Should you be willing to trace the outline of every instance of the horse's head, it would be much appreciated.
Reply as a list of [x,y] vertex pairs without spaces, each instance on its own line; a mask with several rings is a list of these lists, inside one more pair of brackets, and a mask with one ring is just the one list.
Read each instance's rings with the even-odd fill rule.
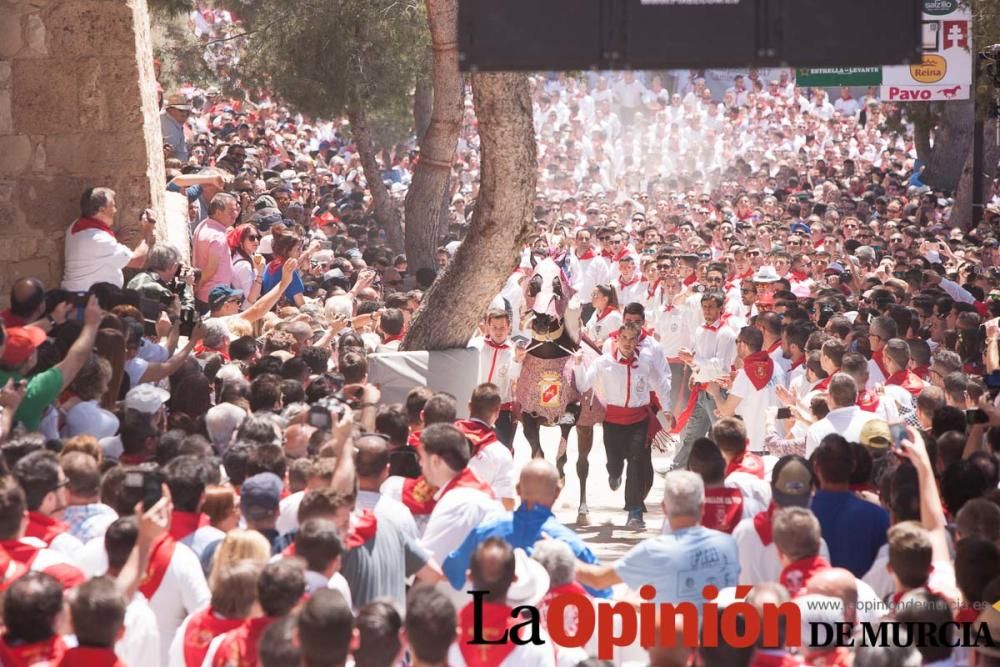
[[543,335],[557,332],[563,325],[563,320],[566,308],[576,291],[568,284],[565,274],[551,258],[546,258],[534,265],[534,271],[525,286],[526,301],[533,313],[531,328],[537,334]]

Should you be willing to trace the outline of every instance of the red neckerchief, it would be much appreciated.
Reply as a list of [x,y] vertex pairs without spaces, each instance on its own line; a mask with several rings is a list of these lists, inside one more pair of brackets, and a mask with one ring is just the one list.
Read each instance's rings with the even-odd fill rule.
[[790,271],[789,275],[794,281],[799,282],[803,282],[809,278],[809,273],[802,271]]
[[627,256],[629,251],[627,247],[624,247],[616,253],[612,258],[612,262],[619,262],[623,257]]
[[172,558],[176,544],[169,534],[164,534],[153,543],[150,553],[149,560],[144,577],[139,586],[138,590],[150,601],[162,582]]
[[617,311],[617,308],[609,305],[604,308],[597,316],[597,321],[600,322],[605,318],[612,312]]
[[784,650],[770,652],[764,649],[757,649],[750,663],[749,667],[802,667],[804,664],[801,657],[792,655]]
[[420,437],[422,430],[418,430],[410,433],[407,440],[407,445],[408,445],[418,451],[420,451],[421,447]]
[[980,612],[976,609],[971,607],[962,607],[955,613],[955,622],[962,624],[970,624],[976,622],[977,619]]
[[80,646],[67,650],[58,665],[60,667],[127,667],[118,657],[113,648],[104,648]]
[[765,478],[765,468],[763,460],[760,456],[745,451],[730,461],[725,470],[725,476],[735,472],[741,472],[750,474],[762,480]]
[[773,375],[774,369],[774,362],[767,351],[760,351],[751,354],[743,359],[743,369],[749,379],[755,388],[759,391],[768,385]]
[[139,465],[148,461],[149,457],[144,455],[123,453],[119,458],[119,463],[123,465]]
[[704,511],[702,516],[701,525],[707,528],[727,533],[731,533],[741,519],[744,505],[744,498],[739,489],[723,487],[705,488],[705,496]]
[[14,646],[8,643],[5,637],[0,641],[0,662],[6,667],[30,667],[36,665],[57,665],[66,652],[67,648],[61,636],[57,634],[50,638],[39,642]]
[[258,663],[258,643],[265,630],[277,619],[272,617],[263,616],[246,620],[237,628],[227,633],[218,648],[213,658],[212,667],[227,667],[231,665],[242,667],[256,667]]
[[808,581],[816,574],[831,567],[830,563],[820,555],[800,559],[791,563],[783,569],[779,577],[779,582],[786,587],[793,598],[805,592]]
[[872,413],[877,412],[880,404],[880,399],[878,395],[873,392],[863,390],[858,393],[857,401],[856,405],[864,411]]
[[767,350],[767,352],[769,355],[774,353],[776,351],[781,347],[781,340],[779,339],[773,343]]
[[913,368],[911,372],[924,382],[926,382],[929,375],[929,366],[919,366]]
[[703,327],[704,329],[711,332],[718,332],[727,322],[730,317],[730,313],[724,313],[716,322],[711,325],[704,324]]
[[647,295],[649,299],[652,299],[662,279],[658,279],[648,287]]
[[827,391],[833,376],[830,375],[815,385],[813,389],[816,391]]
[[372,540],[375,536],[377,529],[377,517],[369,510],[363,510],[350,516],[350,528],[346,543],[347,549],[353,549],[361,546]]
[[885,384],[888,386],[900,386],[909,392],[912,396],[917,397],[922,391],[925,383],[914,373],[908,370],[904,369],[887,377]]
[[693,272],[693,273],[684,278],[682,282],[683,285],[688,286],[695,284],[698,280],[697,276],[697,272]]
[[618,279],[619,287],[623,290],[639,282],[640,278],[638,274],[634,274],[632,279],[627,284],[620,275]]
[[594,258],[595,254],[591,246],[583,255],[577,255],[577,259],[581,261],[589,260]]
[[402,495],[402,501],[411,511],[415,515],[429,515],[440,499],[451,490],[462,487],[478,489],[493,498],[492,488],[480,480],[470,468],[465,468],[445,486],[438,500],[434,498],[438,490],[427,482],[422,475],[417,478],[406,479],[403,484]]
[[881,371],[884,377],[888,376],[889,374],[885,365],[884,356],[884,348],[881,350],[872,352],[872,359],[876,364]]
[[973,302],[973,306],[976,310],[980,317],[984,319],[988,319],[990,315],[988,308],[984,302],[978,300]]
[[852,653],[845,647],[839,647],[834,649],[820,653],[813,653],[807,658],[809,667],[850,667],[852,664]]
[[773,540],[772,535],[772,517],[774,513],[779,508],[773,501],[765,512],[760,512],[753,517],[753,525],[762,543],[765,547],[771,544]]
[[455,422],[455,426],[465,435],[471,446],[471,457],[475,457],[481,450],[490,444],[498,441],[495,430],[486,424],[476,420],[468,419],[470,420],[459,420]]
[[403,333],[397,334],[399,335],[386,336],[383,341],[383,345],[385,345],[395,341],[402,341],[404,337]]
[[272,274],[280,270],[285,262],[285,258],[280,257],[276,257],[268,263],[267,268]]
[[[575,581],[550,588],[548,592],[538,605],[543,626],[547,628],[548,616],[548,610],[553,601],[563,595],[577,595],[585,599],[590,599],[590,595],[582,585]],[[563,628],[568,636],[576,636],[579,625],[579,609],[571,604],[565,608],[563,619]]]
[[51,546],[54,539],[60,535],[68,531],[68,525],[54,518],[37,511],[28,511],[28,523],[25,532],[25,536],[40,539],[47,545]]
[[794,370],[803,364],[805,359],[805,354],[797,360],[793,360],[790,366],[789,371]]
[[486,345],[491,348],[497,350],[502,350],[509,349],[510,345],[505,342],[505,343],[498,344],[494,342],[488,337],[486,337],[485,340]]
[[183,639],[183,654],[185,665],[200,667],[214,638],[233,630],[243,624],[244,619],[236,619],[222,618],[216,615],[209,606],[192,615],[186,627]]
[[11,584],[29,571],[25,565],[16,561],[9,555],[5,549],[0,548],[0,594],[2,594]]
[[85,230],[92,229],[103,231],[109,234],[114,238],[117,239],[115,234],[110,227],[103,222],[95,218],[89,217],[81,217],[75,222],[71,228],[70,233],[75,234]]
[[[458,645],[467,667],[497,667],[517,648],[517,644],[510,640],[499,643],[471,644],[476,634],[475,619],[475,603],[470,603],[459,612],[459,624],[461,639]],[[484,602],[482,605],[480,637],[489,642],[495,642],[508,633],[517,623],[519,619],[511,616],[512,608],[506,605]]]
[[192,351],[195,357],[207,353],[216,353],[220,355],[226,363],[230,362],[231,360],[229,353],[223,349],[209,348],[204,345],[202,341],[197,341]]
[[601,256],[610,260],[613,260],[614,256],[609,250],[602,248],[601,255]]
[[209,517],[202,513],[178,511],[174,510],[171,515],[171,523],[169,531],[170,537],[176,541],[180,541],[198,530],[198,528],[209,525]]
[[[3,551],[4,558],[0,559],[0,567],[8,558],[21,565],[24,569],[16,568],[0,584],[0,590],[4,590],[15,580],[31,569],[35,559],[42,548],[19,540],[0,541],[0,547]],[[44,569],[45,573],[51,575],[59,581],[65,591],[83,583],[87,578],[79,567],[66,563],[51,566]],[[2,572],[7,572],[6,566]]]

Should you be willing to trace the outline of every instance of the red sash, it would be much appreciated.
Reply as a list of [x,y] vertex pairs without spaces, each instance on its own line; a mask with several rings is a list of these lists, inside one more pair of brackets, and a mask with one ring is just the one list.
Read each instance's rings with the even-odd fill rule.
[[258,663],[258,644],[260,638],[269,625],[278,619],[264,616],[246,620],[237,628],[226,634],[213,658],[212,667],[227,667],[231,666],[246,667],[255,667]]
[[913,397],[917,397],[921,392],[924,386],[924,381],[915,373],[908,370],[902,370],[887,377],[885,384],[891,386],[900,386],[910,393]]
[[350,522],[350,530],[346,541],[346,545],[348,549],[358,548],[373,539],[377,530],[377,520],[374,514],[369,510],[363,510],[357,514],[352,514]]
[[[693,386],[687,403],[684,409],[680,415],[676,420],[674,427],[671,432],[676,435],[680,433],[683,429],[693,413],[701,393],[707,388],[702,384],[697,384]],[[724,326],[730,317],[730,313],[724,313],[717,322],[711,325],[702,325],[706,331],[717,332]]]
[[179,541],[195,532],[201,527],[209,525],[210,521],[208,516],[202,513],[186,512],[174,510],[171,515],[171,521],[169,534],[175,541]]
[[765,476],[765,468],[763,460],[760,456],[745,451],[741,454],[730,461],[725,471],[725,477],[735,472],[744,472],[763,480]]
[[[430,515],[438,500],[433,499],[437,489],[429,484],[422,475],[417,478],[411,478],[404,481],[402,493],[402,501],[411,511],[415,515]],[[471,469],[465,468],[448,483],[442,492],[440,498],[454,488],[476,488],[493,498],[492,488],[480,480]]]
[[110,227],[98,219],[89,217],[81,217],[75,222],[71,228],[70,233],[75,234],[85,230],[92,229],[103,231],[109,234],[114,238],[116,238],[115,234]]
[[69,528],[67,524],[37,511],[28,511],[28,523],[25,532],[25,536],[39,539],[51,546],[52,541],[61,534],[67,532]]
[[883,374],[883,377],[887,377],[889,374],[885,365],[884,356],[884,348],[881,350],[872,352],[872,361],[874,361]]
[[4,639],[0,640],[0,662],[6,667],[44,667],[57,665],[66,652],[67,648],[61,636],[56,635],[44,641],[27,644],[12,646]]
[[742,493],[737,489],[723,487],[705,488],[705,502],[701,525],[707,528],[727,533],[731,533],[741,519],[744,505],[744,499]]
[[[3,552],[3,556],[0,560],[0,573],[8,573],[6,578],[0,581],[0,591],[5,590],[16,580],[32,568],[35,559],[42,548],[18,540],[0,541],[0,548]],[[42,571],[57,579],[66,590],[82,584],[87,578],[79,568],[71,564],[63,562],[46,567]],[[16,564],[13,570],[9,570],[11,559]]]
[[455,426],[464,434],[471,444],[471,456],[474,457],[485,447],[493,443],[498,441],[495,430],[482,422],[471,420],[459,420],[455,422]]
[[878,395],[873,392],[863,390],[858,393],[857,404],[863,411],[874,413],[878,410],[880,403],[880,399]]
[[168,533],[159,538],[153,543],[145,575],[140,583],[138,590],[145,596],[147,600],[152,600],[153,596],[157,591],[166,573],[176,547],[176,543]]
[[125,663],[118,658],[113,649],[81,646],[67,650],[59,663],[59,667],[126,667]]
[[773,375],[774,367],[774,362],[767,351],[761,351],[750,354],[743,359],[743,369],[753,386],[759,391],[768,385]]
[[772,532],[772,518],[773,514],[779,507],[772,502],[766,511],[756,514],[753,518],[753,525],[762,543],[765,547],[770,545],[773,541]]
[[[459,648],[467,667],[497,667],[517,648],[517,644],[509,640],[499,644],[471,644],[476,632],[474,621],[475,612],[474,603],[470,603],[459,612],[459,625],[462,639],[459,643]],[[499,639],[517,623],[518,619],[511,616],[512,607],[486,602],[482,604],[481,625],[481,637],[489,642]]]
[[183,654],[186,667],[201,667],[205,656],[214,638],[239,627],[244,623],[244,619],[235,619],[221,618],[214,614],[210,606],[194,614],[188,622],[183,640]]
[[786,587],[791,595],[795,597],[805,593],[806,586],[812,576],[831,567],[830,563],[819,555],[800,559],[790,564],[783,569],[779,577],[779,582]]

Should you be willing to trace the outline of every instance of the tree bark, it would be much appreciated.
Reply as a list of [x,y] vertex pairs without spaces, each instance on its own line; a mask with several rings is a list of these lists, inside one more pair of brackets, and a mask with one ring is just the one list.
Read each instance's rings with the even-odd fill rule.
[[974,113],[972,100],[943,102],[935,135],[934,144],[928,164],[923,175],[923,181],[935,188],[952,191],[956,191],[967,159],[971,154]]
[[452,260],[427,293],[413,320],[401,349],[408,350],[438,350],[465,347],[491,300],[500,290],[518,261],[520,248],[529,234],[537,175],[537,158],[531,104],[526,75],[514,73],[490,73],[473,75],[472,86],[479,127],[481,154],[481,186],[468,234]]
[[348,110],[349,121],[367,183],[372,196],[374,213],[377,226],[385,231],[387,244],[396,252],[400,252],[404,246],[400,216],[381,177],[363,103],[354,95]]
[[448,178],[455,153],[463,116],[463,81],[459,71],[457,41],[457,0],[426,0],[433,55],[433,106],[429,125],[420,143],[420,153],[405,200],[406,252],[410,271],[415,272],[422,268],[435,268],[435,252],[440,234],[441,207]]
[[418,76],[416,83],[413,104],[414,126],[414,132],[417,139],[418,143],[422,142],[425,134],[430,124],[433,105],[433,90],[432,83],[429,77],[425,76]]
[[[958,184],[950,222],[953,227],[958,227],[969,230],[972,220],[972,187],[973,183],[972,172],[972,153],[971,146],[972,118],[969,122],[970,145]],[[1000,161],[1000,148],[996,141],[997,119],[990,119],[985,123],[984,140],[984,182],[983,186],[984,200],[983,205],[989,201],[991,191],[990,184],[993,178],[997,178],[997,166]]]
[[934,128],[934,114],[931,112],[929,103],[915,103],[910,105],[911,111],[911,118],[914,124],[914,140],[917,153],[917,157],[927,163],[930,161],[932,152],[930,137],[931,132]]

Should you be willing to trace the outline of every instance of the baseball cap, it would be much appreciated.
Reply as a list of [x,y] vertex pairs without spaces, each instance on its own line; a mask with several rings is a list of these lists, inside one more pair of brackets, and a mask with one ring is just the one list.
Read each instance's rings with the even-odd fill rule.
[[892,437],[890,428],[888,424],[885,420],[876,419],[869,421],[862,427],[859,438],[862,445],[866,447],[870,453],[877,456],[883,454],[892,443]]
[[249,518],[263,518],[276,512],[279,508],[280,498],[283,488],[282,480],[275,473],[265,472],[253,476],[245,480],[240,490],[240,504],[242,513]]
[[799,232],[811,235],[811,229],[807,224],[800,222],[796,222],[791,225],[790,230],[791,233]]
[[791,455],[782,458],[775,464],[772,480],[772,493],[774,501],[778,506],[783,507],[793,506],[808,507],[812,489],[813,475],[806,461],[800,457]]
[[2,362],[6,367],[11,368],[19,366],[25,362],[31,355],[47,338],[45,331],[38,327],[30,326],[14,327],[6,329],[7,337]]
[[144,383],[130,389],[126,395],[125,400],[125,408],[148,414],[155,414],[170,398],[170,393],[166,390],[149,383]]
[[209,298],[209,305],[212,310],[219,308],[231,299],[238,297],[241,299],[243,298],[243,292],[228,285],[217,285],[210,291]]

